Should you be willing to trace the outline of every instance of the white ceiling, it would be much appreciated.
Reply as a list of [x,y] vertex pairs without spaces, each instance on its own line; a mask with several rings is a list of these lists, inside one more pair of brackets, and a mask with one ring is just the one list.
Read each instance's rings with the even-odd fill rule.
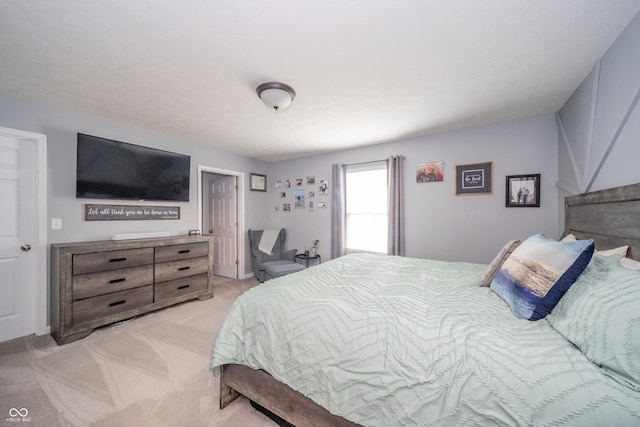
[[[585,78],[592,67],[640,9],[640,0],[321,0],[143,0],[0,0],[0,92],[120,121],[266,161],[275,161],[328,151],[383,142],[500,121],[556,112]],[[288,109],[274,112],[258,99],[254,89],[265,81],[281,81],[294,87],[298,95]]]

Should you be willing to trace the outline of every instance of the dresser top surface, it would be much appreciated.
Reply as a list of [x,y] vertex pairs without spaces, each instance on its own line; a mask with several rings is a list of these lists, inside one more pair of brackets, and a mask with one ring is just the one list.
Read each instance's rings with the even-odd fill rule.
[[70,253],[84,253],[94,251],[119,250],[123,249],[153,247],[203,242],[210,243],[212,240],[210,236],[186,236],[159,237],[153,238],[96,241],[80,242],[60,243],[50,244],[53,251],[61,250]]

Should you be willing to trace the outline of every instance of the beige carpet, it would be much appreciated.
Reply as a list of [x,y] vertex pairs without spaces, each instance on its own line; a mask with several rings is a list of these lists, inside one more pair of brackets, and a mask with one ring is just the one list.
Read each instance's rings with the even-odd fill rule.
[[231,303],[241,294],[257,284],[256,279],[232,280],[215,277],[214,286],[214,299],[189,302],[94,331],[89,337],[60,347],[50,336],[31,336],[0,343],[0,425],[25,425],[21,417],[28,411],[26,418],[30,425],[55,426],[257,426],[275,426],[273,422],[251,407],[246,398],[239,398],[221,412],[218,405],[219,378],[212,378],[208,369],[213,340]]

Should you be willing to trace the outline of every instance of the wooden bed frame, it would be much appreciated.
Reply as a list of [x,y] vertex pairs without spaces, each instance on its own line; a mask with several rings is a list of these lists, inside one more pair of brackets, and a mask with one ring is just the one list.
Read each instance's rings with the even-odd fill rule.
[[595,242],[596,249],[603,250],[621,246],[628,245],[629,249],[627,257],[640,260],[640,184],[633,184],[569,197],[565,197],[565,229],[563,235],[573,234],[579,239],[592,238]]
[[[593,238],[597,249],[604,250],[629,244],[628,257],[640,260],[640,183],[625,186],[566,197],[565,202],[565,229],[563,235],[573,234],[579,239]],[[341,417],[334,415],[302,394],[279,382],[266,372],[252,369],[243,365],[229,364],[221,367],[220,386],[220,409],[224,408],[241,394],[281,418],[298,427],[312,426],[325,427],[360,426]]]

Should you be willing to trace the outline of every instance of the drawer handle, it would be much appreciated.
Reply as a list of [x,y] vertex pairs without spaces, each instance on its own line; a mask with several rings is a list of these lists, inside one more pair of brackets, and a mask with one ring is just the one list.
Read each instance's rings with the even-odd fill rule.
[[191,251],[188,249],[186,250],[181,250],[177,253],[181,254],[188,253]]
[[123,257],[119,258],[113,258],[108,261],[110,262],[119,262],[126,261],[127,258],[126,257]]
[[109,307],[112,307],[123,304],[127,301],[125,300],[119,300],[121,301],[114,302],[109,304]]
[[126,278],[119,278],[117,279],[113,279],[109,281],[110,284],[122,282],[126,281]]
[[190,286],[188,283],[187,285],[183,285],[178,287],[177,289],[180,290],[185,289],[190,287]]
[[184,266],[186,267],[182,267],[178,268],[178,271],[182,271],[187,270],[191,267],[189,266]]

